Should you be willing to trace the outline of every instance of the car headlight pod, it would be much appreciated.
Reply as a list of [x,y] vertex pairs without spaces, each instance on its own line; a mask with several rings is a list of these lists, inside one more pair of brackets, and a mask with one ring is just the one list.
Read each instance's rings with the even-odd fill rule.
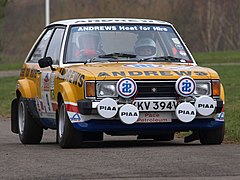
[[97,97],[117,97],[118,95],[116,89],[116,82],[110,81],[105,81],[101,82],[97,82],[96,85],[96,93]]
[[199,96],[206,95],[210,96],[211,94],[211,85],[210,81],[196,81],[196,89],[194,93],[194,95]]

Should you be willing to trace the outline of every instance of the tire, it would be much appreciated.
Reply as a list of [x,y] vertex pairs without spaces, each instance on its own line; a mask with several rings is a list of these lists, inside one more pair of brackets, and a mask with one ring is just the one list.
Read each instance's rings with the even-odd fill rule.
[[20,97],[18,107],[18,132],[20,140],[23,144],[39,144],[42,138],[43,134],[43,129],[34,119],[29,112],[28,107],[27,109],[27,104],[22,97]]
[[212,129],[200,130],[199,132],[199,136],[201,144],[205,145],[216,144],[220,144],[222,143],[224,138],[224,133],[225,127],[224,125],[218,128],[214,129]]
[[57,125],[57,141],[62,148],[71,148],[80,147],[82,144],[82,133],[77,131],[72,125],[72,124],[69,119],[67,114],[65,105],[63,101],[61,101],[59,105],[59,111]]

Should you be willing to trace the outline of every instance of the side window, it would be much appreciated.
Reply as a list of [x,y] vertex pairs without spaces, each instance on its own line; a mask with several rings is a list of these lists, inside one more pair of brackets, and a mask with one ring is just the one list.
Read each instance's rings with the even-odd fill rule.
[[49,29],[51,30],[47,30],[47,31],[43,36],[37,45],[37,46],[32,54],[31,58],[30,58],[29,62],[33,63],[37,63],[39,59],[43,58],[47,47],[49,41],[52,33],[53,31],[53,29]]
[[62,41],[64,35],[65,29],[59,28],[57,29],[56,29],[51,40],[48,48],[47,51],[46,57],[51,57],[53,61],[53,64],[58,64],[59,62],[60,56],[60,52]]

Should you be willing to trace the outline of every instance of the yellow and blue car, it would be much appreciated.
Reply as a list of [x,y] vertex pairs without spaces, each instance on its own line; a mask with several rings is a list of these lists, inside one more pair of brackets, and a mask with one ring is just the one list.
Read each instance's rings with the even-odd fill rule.
[[176,132],[192,131],[191,135],[184,138],[185,142],[200,140],[200,144],[221,144],[224,138],[224,90],[217,72],[209,68],[198,66],[190,52],[171,23],[148,19],[95,18],[93,19],[77,19],[58,21],[47,26],[36,41],[25,60],[21,70],[19,79],[16,86],[16,98],[12,101],[11,116],[11,131],[19,134],[20,141],[24,144],[40,144],[43,134],[43,130],[55,129],[57,133],[56,140],[62,148],[79,147],[86,141],[102,141],[104,133],[110,135],[135,135],[139,139],[152,139],[158,141],[172,141]]

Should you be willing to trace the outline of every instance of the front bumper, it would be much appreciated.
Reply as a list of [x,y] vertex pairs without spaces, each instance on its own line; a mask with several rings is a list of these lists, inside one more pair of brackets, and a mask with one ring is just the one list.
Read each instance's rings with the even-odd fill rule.
[[70,120],[75,128],[80,131],[91,132],[104,132],[110,134],[128,135],[133,134],[139,135],[140,134],[145,134],[149,133],[153,134],[155,133],[159,133],[163,131],[170,131],[177,132],[194,130],[207,129],[214,129],[224,125],[224,114],[223,105],[222,101],[217,99],[216,102],[215,112],[211,116],[205,117],[201,116],[197,116],[195,119],[188,123],[180,121],[176,116],[174,112],[170,112],[172,113],[171,118],[172,116],[171,122],[154,122],[156,123],[148,122],[138,122],[131,124],[127,124],[122,122],[118,116],[116,116],[113,118],[106,119],[102,117],[97,113],[96,108],[99,102],[93,102],[86,100],[82,101],[78,101],[78,103],[73,106],[74,108],[71,113],[68,111],[69,116]]
[[104,132],[108,134],[113,134],[130,135],[130,134],[134,135],[150,133],[155,133],[163,131],[173,131],[175,132],[186,131],[204,129],[209,129],[213,128],[214,129],[224,125],[224,121],[218,121],[212,118],[213,119],[196,119],[189,123],[184,123],[176,119],[175,119],[170,123],[136,123],[129,125],[123,123],[119,120],[111,120],[95,119],[83,122],[81,122],[73,123],[73,125],[76,129],[80,131],[93,132]]

